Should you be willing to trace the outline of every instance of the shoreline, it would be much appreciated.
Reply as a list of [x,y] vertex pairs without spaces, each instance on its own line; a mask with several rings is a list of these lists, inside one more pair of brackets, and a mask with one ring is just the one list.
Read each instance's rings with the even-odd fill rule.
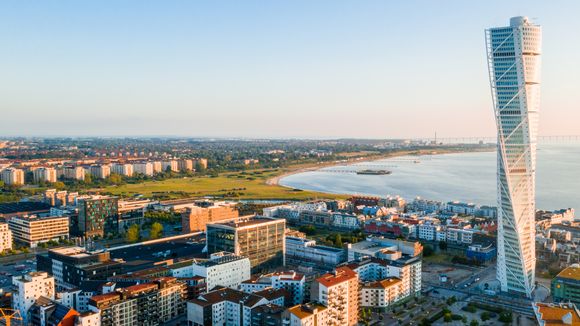
[[[325,167],[342,166],[347,166],[359,163],[364,163],[378,161],[378,160],[394,158],[404,156],[415,156],[422,157],[420,156],[438,155],[453,154],[479,152],[491,152],[495,150],[483,148],[479,150],[459,150],[447,149],[438,151],[436,150],[425,150],[423,153],[420,149],[418,154],[417,151],[403,151],[374,156],[347,160],[344,162],[332,161],[334,162],[326,162],[319,164],[311,164],[314,166],[298,167],[294,168],[288,167],[289,171],[284,172],[265,181],[265,184],[271,186],[278,186],[293,189],[300,189],[298,188],[290,187],[280,184],[281,179],[293,175],[308,172],[316,171]],[[305,190],[304,188],[299,190]]]

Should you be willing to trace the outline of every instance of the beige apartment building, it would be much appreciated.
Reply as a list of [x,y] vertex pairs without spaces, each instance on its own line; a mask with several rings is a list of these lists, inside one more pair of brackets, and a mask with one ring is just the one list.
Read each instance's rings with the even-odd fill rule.
[[20,169],[12,168],[6,168],[0,173],[0,177],[4,184],[9,185],[23,185],[24,183],[24,171]]
[[31,249],[37,247],[39,243],[47,242],[51,240],[57,241],[63,239],[67,239],[69,236],[69,217],[51,217],[23,216],[21,217],[13,217],[8,223],[14,241],[29,246]]
[[328,311],[328,318],[333,321],[337,325],[352,326],[356,326],[358,322],[359,296],[359,278],[357,273],[347,267],[337,267],[334,272],[325,274],[318,278],[312,283],[311,290],[311,301],[318,302],[327,307]]
[[12,233],[9,228],[7,223],[0,223],[0,253],[4,252],[6,250],[11,250],[12,248]]
[[188,233],[201,231],[205,231],[207,224],[220,221],[232,219],[239,217],[238,211],[235,207],[235,203],[216,203],[215,205],[208,207],[202,207],[194,206],[186,209],[186,210],[182,215],[182,233]]

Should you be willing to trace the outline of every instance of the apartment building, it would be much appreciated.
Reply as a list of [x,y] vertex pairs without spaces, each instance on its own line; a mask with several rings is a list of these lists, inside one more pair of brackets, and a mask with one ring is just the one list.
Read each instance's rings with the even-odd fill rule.
[[34,216],[30,216],[14,217],[9,220],[8,224],[14,241],[32,248],[36,248],[40,242],[41,243],[51,241],[58,241],[62,239],[68,239],[69,235],[69,217],[63,217],[54,216],[48,217],[40,217],[32,215]]
[[234,289],[238,289],[243,281],[249,280],[251,276],[250,271],[250,260],[246,257],[239,256],[229,253],[221,252],[211,254],[209,260],[203,260],[195,259],[193,262],[192,269],[193,275],[204,277],[208,292],[218,286],[228,287]]
[[57,181],[57,174],[55,169],[51,167],[41,167],[34,170],[33,171],[33,179],[35,183],[44,182],[46,182],[53,183]]
[[154,175],[156,173],[164,172],[162,164],[162,162],[158,161],[154,161],[150,163],[152,163],[153,171]]
[[193,160],[189,159],[183,159],[178,161],[178,167],[179,171],[184,172],[191,171],[189,172],[193,171],[195,167],[194,166]]
[[276,219],[252,216],[233,221],[217,223],[207,224],[206,242],[209,254],[225,251],[233,253],[239,256],[246,256],[250,259],[252,270],[254,273],[264,269],[283,266],[285,265],[285,233],[286,221],[282,219]]
[[252,311],[261,306],[272,304],[267,298],[256,294],[247,293],[229,288],[221,287],[188,301],[187,306],[187,318],[189,326],[224,325],[251,325]]
[[102,326],[128,326],[157,325],[167,323],[185,313],[186,285],[174,278],[170,277],[163,277],[150,282],[119,289],[105,294],[94,296],[89,300],[89,309],[100,314]]
[[114,173],[124,176],[131,177],[134,173],[133,164],[125,163],[116,163],[111,166],[111,172]]
[[109,165],[91,165],[89,169],[89,173],[95,178],[104,179],[110,176],[111,172],[111,166]]
[[13,308],[19,311],[22,318],[22,325],[29,325],[29,315],[28,313],[30,309],[40,297],[45,297],[51,300],[55,299],[55,279],[46,272],[32,272],[30,273],[13,277],[12,282],[15,288],[13,295]]
[[285,325],[294,326],[304,326],[327,325],[331,325],[329,310],[326,306],[318,303],[307,303],[305,304],[298,305],[288,308],[283,314],[283,318]]
[[7,223],[0,223],[0,253],[1,253],[7,250],[11,250],[13,244],[12,233]]
[[179,172],[179,168],[178,163],[176,160],[169,160],[165,161],[162,161],[161,163],[162,171],[165,172],[169,170],[170,171],[175,172]]
[[347,267],[337,267],[334,272],[325,274],[315,280],[311,287],[311,301],[318,302],[327,307],[328,311],[328,318],[337,324],[335,325],[356,326],[358,322],[359,296],[359,278],[356,272]]
[[153,165],[151,162],[140,162],[138,163],[134,163],[133,165],[133,169],[135,174],[142,174],[148,176],[153,176],[154,172]]
[[118,233],[118,197],[98,196],[91,196],[93,197],[78,200],[77,206],[79,211],[77,224],[74,231],[80,236],[91,237],[98,236],[102,237],[109,233]]
[[85,174],[86,172],[84,168],[80,166],[70,167],[68,166],[63,168],[63,177],[66,179],[75,180],[79,180],[81,181],[85,179]]
[[3,181],[5,185],[23,185],[24,183],[24,171],[20,169],[12,168],[6,168],[0,172],[0,177],[2,181]]
[[245,292],[252,293],[263,290],[267,288],[284,289],[290,294],[290,300],[289,304],[298,305],[304,302],[306,289],[306,279],[305,275],[294,271],[284,271],[282,272],[276,272],[262,275],[258,275],[248,280],[241,282],[240,289]]
[[234,219],[240,216],[236,207],[237,203],[223,202],[217,202],[208,207],[193,206],[186,208],[182,215],[182,233],[188,233],[202,231],[206,231],[206,225],[210,223]]
[[404,288],[402,281],[397,278],[389,278],[378,281],[365,283],[361,285],[361,307],[385,308],[405,297],[403,288]]

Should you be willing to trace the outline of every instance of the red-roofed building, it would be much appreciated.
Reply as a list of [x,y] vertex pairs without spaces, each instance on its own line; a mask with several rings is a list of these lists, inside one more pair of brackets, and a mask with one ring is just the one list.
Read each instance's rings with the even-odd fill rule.
[[337,267],[333,273],[325,274],[315,280],[311,287],[311,300],[325,305],[328,309],[329,318],[337,322],[337,325],[341,325],[352,326],[357,325],[358,320],[359,280],[357,273],[347,267]]
[[100,295],[94,296],[89,300],[89,310],[97,312],[101,315],[101,326],[126,325],[149,325],[162,324],[171,320],[181,315],[185,314],[185,301],[187,290],[186,284],[172,277],[161,277],[151,282],[118,289],[113,292]]

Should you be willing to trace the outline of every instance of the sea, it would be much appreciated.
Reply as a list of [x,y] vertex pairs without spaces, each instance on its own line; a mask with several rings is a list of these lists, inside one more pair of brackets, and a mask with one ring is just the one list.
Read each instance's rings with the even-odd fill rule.
[[[399,195],[408,200],[418,197],[442,201],[457,201],[497,206],[496,174],[497,156],[495,152],[473,152],[433,155],[396,157],[346,166],[334,166],[287,176],[280,180],[281,185],[293,188],[330,193],[382,196],[391,195]],[[558,144],[545,144],[539,143],[537,154],[536,191],[536,209],[553,210],[563,208],[571,208],[580,209],[580,143]],[[387,175],[366,175],[356,174],[354,170],[381,169],[392,171]]]

